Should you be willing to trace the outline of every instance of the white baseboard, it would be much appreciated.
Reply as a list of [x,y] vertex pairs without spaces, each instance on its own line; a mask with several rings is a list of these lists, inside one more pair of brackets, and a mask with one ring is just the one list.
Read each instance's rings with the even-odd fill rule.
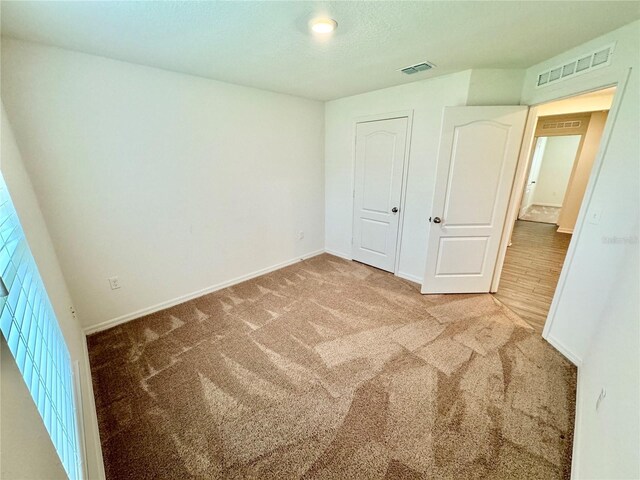
[[421,285],[423,283],[423,279],[419,277],[409,274],[401,272],[397,272],[395,275],[406,280],[408,280]]
[[576,479],[581,478],[578,470],[580,451],[580,429],[582,412],[581,381],[581,359],[576,355],[561,342],[550,335],[544,336],[546,341],[550,344],[577,367],[577,377],[575,411],[574,427],[572,453],[571,479]]
[[578,366],[577,373],[576,398],[575,405],[574,433],[573,434],[572,459],[571,472],[571,479],[577,479],[581,478],[579,471],[580,442],[581,440],[580,432],[581,420],[583,408],[582,409],[581,384],[581,370]]
[[[235,278],[231,280],[219,283],[191,293],[186,294],[164,302],[148,307],[93,325],[83,328],[84,335],[92,334],[162,310],[199,297],[240,283],[285,267],[318,255],[325,253],[324,249],[302,255],[297,257]],[[327,252],[335,255],[335,253]]]
[[543,338],[557,350],[566,358],[572,363],[578,367],[581,365],[581,358],[575,354],[561,342],[555,338],[551,335],[545,336],[543,331]]
[[[401,272],[397,272],[395,275],[406,280],[411,281],[415,283],[422,284],[423,279],[419,277],[406,273]],[[332,255],[342,258],[346,260],[354,260],[350,255],[340,252],[329,249],[325,249],[325,252]]]
[[342,258],[346,260],[352,260],[352,259],[351,255],[336,251],[329,249],[325,249],[324,252]]
[[530,205],[531,206],[535,206],[552,207],[561,208],[562,206],[562,204],[547,203],[539,203],[535,202]]
[[565,228],[559,227],[557,230],[557,232],[562,233],[573,234],[574,229],[572,228]]

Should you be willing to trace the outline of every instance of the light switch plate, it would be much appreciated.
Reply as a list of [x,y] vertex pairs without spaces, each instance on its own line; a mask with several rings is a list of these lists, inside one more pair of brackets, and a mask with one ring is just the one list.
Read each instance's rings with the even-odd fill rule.
[[597,208],[590,211],[589,210],[588,217],[589,215],[588,220],[590,224],[598,225],[600,222],[602,214],[602,210],[601,208]]
[[119,282],[119,278],[116,276],[112,277],[111,277],[108,279],[110,286],[111,289],[114,290],[121,288],[121,286]]

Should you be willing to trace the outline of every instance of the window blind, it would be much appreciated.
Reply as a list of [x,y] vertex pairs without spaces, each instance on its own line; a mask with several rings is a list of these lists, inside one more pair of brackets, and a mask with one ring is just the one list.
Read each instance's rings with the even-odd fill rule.
[[15,360],[40,414],[59,457],[69,478],[74,480],[80,478],[78,445],[72,367],[68,350],[33,257],[30,250],[3,177],[0,173],[0,273],[2,280],[0,291],[0,329]]

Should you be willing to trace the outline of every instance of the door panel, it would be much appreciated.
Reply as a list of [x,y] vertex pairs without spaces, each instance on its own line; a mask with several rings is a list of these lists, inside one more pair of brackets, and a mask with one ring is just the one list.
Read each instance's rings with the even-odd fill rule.
[[362,208],[371,212],[386,213],[391,209],[390,204],[393,199],[393,177],[397,136],[389,132],[379,130],[370,133],[361,138],[365,151],[362,157],[364,171],[362,180],[363,196],[363,203]]
[[354,217],[352,258],[356,260],[389,271],[394,271],[398,235],[400,202],[401,198],[404,161],[406,153],[408,117],[358,123],[356,129],[356,161],[354,195]]
[[[445,204],[444,215],[449,226],[480,225],[488,225],[492,222],[495,206],[497,189],[500,182],[504,163],[509,127],[504,125],[492,122],[478,122],[454,128],[454,144],[455,148],[451,156],[450,172],[448,178],[449,184]],[[474,191],[474,200],[473,209],[468,208],[468,195],[469,191]],[[484,188],[480,190],[476,189],[478,178],[482,178]],[[484,148],[478,150],[477,145],[483,142]],[[464,161],[472,157],[474,161]]]
[[476,275],[481,274],[485,264],[489,237],[441,237],[438,252],[438,258],[436,268],[436,275],[440,276],[455,275]]
[[445,107],[438,159],[432,217],[436,223],[430,225],[425,279],[422,288],[422,293],[460,293],[489,292],[506,214],[527,113],[527,107]]
[[361,249],[367,250],[374,253],[386,255],[387,247],[387,230],[389,227],[389,223],[365,218],[361,218]]

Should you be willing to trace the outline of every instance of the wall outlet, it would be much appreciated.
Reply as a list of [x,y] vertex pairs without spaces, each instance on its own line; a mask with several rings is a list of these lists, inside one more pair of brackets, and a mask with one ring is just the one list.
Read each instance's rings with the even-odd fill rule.
[[606,389],[603,387],[601,390],[601,391],[596,402],[596,409],[597,411],[600,407],[601,403],[604,399],[606,396]]
[[299,231],[297,235],[298,240],[300,240],[304,239],[304,235],[305,235],[304,231]]
[[109,284],[111,289],[114,290],[121,288],[120,281],[119,283],[119,278],[116,276],[108,278]]

